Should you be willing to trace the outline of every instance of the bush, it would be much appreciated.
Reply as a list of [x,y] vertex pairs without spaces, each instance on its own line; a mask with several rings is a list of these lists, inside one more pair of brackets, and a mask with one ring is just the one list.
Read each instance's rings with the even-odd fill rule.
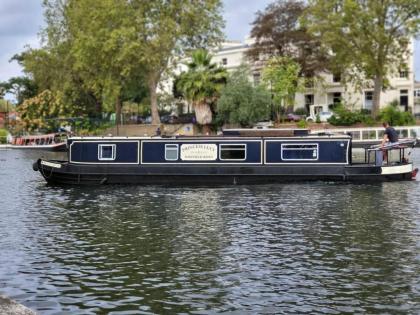
[[301,108],[297,108],[294,112],[296,115],[307,116],[308,114],[308,112],[306,108],[302,107]]
[[366,110],[362,110],[358,112],[353,112],[347,109],[343,106],[339,106],[334,109],[334,114],[328,121],[331,125],[350,126],[359,123],[364,123],[368,125],[372,125],[375,123],[374,119],[370,116]]
[[226,85],[222,90],[220,98],[217,103],[217,111],[216,122],[220,125],[227,123],[232,124],[238,124],[244,127],[252,126],[255,123],[269,118],[270,112],[271,94],[262,86],[254,86],[249,81],[249,69],[242,66],[239,69],[229,75],[228,81]]
[[379,116],[380,120],[388,122],[390,125],[395,126],[401,126],[415,124],[415,118],[411,113],[407,112],[403,112],[398,109],[398,107],[392,105],[388,105],[388,106],[381,110]]
[[4,129],[0,129],[0,144],[5,144],[7,143],[7,139],[8,131]]
[[306,120],[303,119],[298,122],[297,123],[297,127],[300,128],[304,129],[307,128],[308,124],[306,121]]

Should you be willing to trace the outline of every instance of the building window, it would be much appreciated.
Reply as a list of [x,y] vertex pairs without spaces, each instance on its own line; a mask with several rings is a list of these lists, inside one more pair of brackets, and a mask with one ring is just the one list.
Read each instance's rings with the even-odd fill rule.
[[402,90],[400,90],[400,106],[403,106],[405,109],[405,111],[408,111],[408,90],[406,89]]
[[281,144],[281,159],[286,161],[290,160],[291,161],[311,161],[318,160],[318,144],[300,144],[295,143],[291,144]]
[[224,161],[225,160],[229,160],[242,161],[246,159],[246,144],[220,144],[219,147],[220,156],[220,160]]
[[373,102],[373,91],[365,91],[364,94],[364,109],[371,110],[372,110]]
[[418,90],[414,90],[414,97],[419,98],[420,98],[420,89],[416,89]]
[[98,160],[105,161],[110,161],[115,160],[116,156],[116,145],[114,144],[99,144],[98,147]]
[[165,160],[170,161],[174,161],[178,160],[178,144],[165,144]]
[[400,71],[399,74],[400,78],[408,78],[409,76],[409,75],[408,71],[404,70],[402,71]]
[[255,72],[254,74],[253,72],[253,79],[254,85],[258,85],[260,82],[260,80],[261,76],[259,72]]
[[334,83],[338,83],[341,82],[341,74],[339,73],[334,73],[333,76],[333,81]]
[[228,63],[228,59],[227,58],[223,58],[222,60],[222,64],[225,65],[229,64]]
[[333,104],[337,104],[341,103],[342,99],[341,93],[339,92],[335,92],[337,93],[333,93]]
[[314,105],[314,95],[312,94],[306,94],[305,97],[305,107],[309,108],[310,105]]

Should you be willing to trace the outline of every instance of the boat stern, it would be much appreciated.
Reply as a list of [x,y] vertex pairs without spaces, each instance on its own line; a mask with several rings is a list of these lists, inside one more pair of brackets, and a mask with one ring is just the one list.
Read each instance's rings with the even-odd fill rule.
[[413,164],[411,163],[406,163],[408,164],[388,165],[381,166],[381,175],[387,177],[393,178],[394,177],[402,177],[405,179],[415,179],[418,169],[414,169]]

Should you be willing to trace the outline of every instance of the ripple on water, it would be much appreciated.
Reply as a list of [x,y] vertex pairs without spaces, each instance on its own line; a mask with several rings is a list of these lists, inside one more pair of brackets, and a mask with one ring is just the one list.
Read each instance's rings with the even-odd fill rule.
[[415,314],[420,312],[419,222],[420,182],[405,182],[368,185],[313,183],[215,188],[178,188],[114,186],[87,188],[70,187],[62,188],[46,186],[38,175],[30,170],[31,153],[8,151],[0,160],[0,201],[0,292],[12,297],[43,314],[98,314],[207,313],[230,312],[239,314],[370,313]]

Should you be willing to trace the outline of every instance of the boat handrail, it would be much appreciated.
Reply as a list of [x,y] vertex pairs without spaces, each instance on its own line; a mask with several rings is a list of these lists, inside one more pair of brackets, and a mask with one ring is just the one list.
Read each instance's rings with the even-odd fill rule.
[[409,148],[415,146],[415,145],[417,141],[416,139],[403,139],[403,140],[393,143],[387,143],[382,146],[382,144],[374,145],[373,145],[366,149],[370,151],[388,151],[396,149],[404,149]]
[[[340,128],[324,129],[312,130],[311,133],[312,134],[325,132],[351,134],[353,141],[361,141],[359,142],[368,141],[378,141],[382,140],[384,132],[384,127],[360,127],[358,128]],[[397,132],[401,138],[415,138],[420,140],[420,125],[415,126],[399,126],[393,127]]]

